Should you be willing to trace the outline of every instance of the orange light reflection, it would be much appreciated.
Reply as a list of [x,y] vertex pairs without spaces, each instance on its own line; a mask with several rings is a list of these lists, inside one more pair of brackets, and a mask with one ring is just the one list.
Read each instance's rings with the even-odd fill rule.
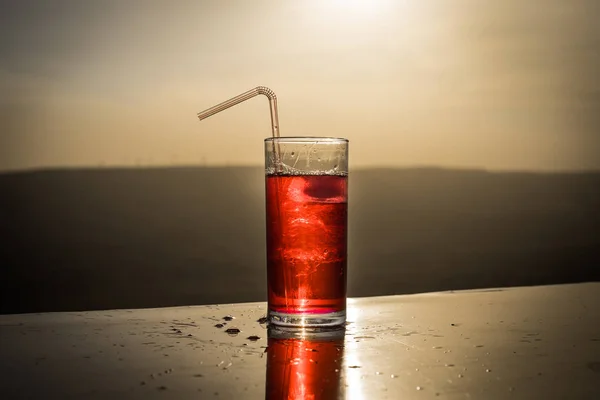
[[266,399],[307,399],[337,399],[343,391],[341,387],[341,374],[344,350],[344,329],[334,331],[298,330],[275,328],[269,330],[267,361]]

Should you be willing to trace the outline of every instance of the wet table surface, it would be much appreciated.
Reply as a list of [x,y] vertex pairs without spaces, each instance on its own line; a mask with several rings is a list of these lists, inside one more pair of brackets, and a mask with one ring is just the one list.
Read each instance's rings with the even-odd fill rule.
[[600,399],[600,283],[583,284],[350,299],[346,331],[314,335],[302,340],[280,331],[271,332],[258,320],[265,315],[265,303],[130,310],[9,315],[0,316],[0,393],[1,398],[135,398],[225,399],[303,398],[388,399],[411,398],[494,399],[517,398]]

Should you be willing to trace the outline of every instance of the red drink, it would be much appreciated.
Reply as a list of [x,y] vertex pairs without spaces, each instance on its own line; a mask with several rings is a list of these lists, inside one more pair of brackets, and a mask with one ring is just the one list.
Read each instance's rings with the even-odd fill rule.
[[296,317],[305,321],[306,317],[319,319],[333,317],[338,318],[337,322],[332,321],[331,324],[339,324],[339,318],[345,319],[347,259],[347,175],[285,175],[277,174],[266,176],[267,257],[268,289],[268,304],[270,313],[280,317],[277,323],[293,325],[297,323]]

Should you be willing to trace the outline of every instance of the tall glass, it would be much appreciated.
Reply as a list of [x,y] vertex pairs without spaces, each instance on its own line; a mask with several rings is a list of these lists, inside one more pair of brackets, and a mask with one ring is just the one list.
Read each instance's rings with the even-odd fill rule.
[[271,324],[286,326],[311,326],[322,327],[343,325],[346,319],[347,254],[348,140],[337,138],[303,137],[280,137],[265,139],[266,171],[266,207],[268,298],[268,316]]

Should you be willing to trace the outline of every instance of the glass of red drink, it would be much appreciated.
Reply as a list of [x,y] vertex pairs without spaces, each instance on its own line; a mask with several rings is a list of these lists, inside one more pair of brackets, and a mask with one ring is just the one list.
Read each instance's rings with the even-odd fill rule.
[[267,267],[268,285],[268,317],[271,324],[283,326],[300,326],[317,327],[338,326],[344,324],[346,319],[347,253],[348,139],[309,137],[278,137],[265,139],[266,171]]
[[342,380],[342,368],[344,353],[344,329],[333,329],[310,332],[303,332],[298,335],[278,329],[269,329],[267,356],[266,393],[266,400],[285,399],[336,399],[344,397],[344,391],[341,384]]

